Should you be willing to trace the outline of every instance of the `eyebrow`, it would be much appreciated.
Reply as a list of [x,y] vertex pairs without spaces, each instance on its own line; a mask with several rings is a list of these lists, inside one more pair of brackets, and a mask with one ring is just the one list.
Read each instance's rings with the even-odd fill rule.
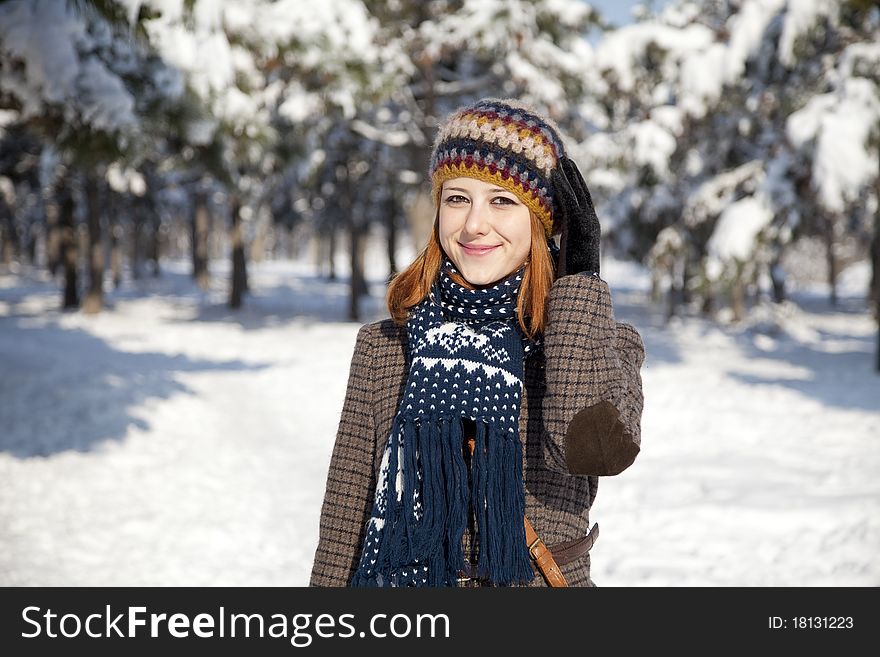
[[[453,187],[446,187],[443,191],[459,191],[469,193],[469,191],[463,188]],[[491,193],[496,193],[500,192],[514,194],[506,189],[498,188],[494,188],[487,191]]]

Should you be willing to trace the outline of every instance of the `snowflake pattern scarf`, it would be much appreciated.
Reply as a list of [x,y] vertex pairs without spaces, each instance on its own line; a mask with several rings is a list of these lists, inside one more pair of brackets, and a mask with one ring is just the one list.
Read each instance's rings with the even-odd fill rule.
[[[409,371],[404,392],[382,459],[373,508],[368,524],[360,563],[352,581],[352,586],[454,586],[465,563],[461,540],[472,509],[475,514],[479,547],[477,574],[500,586],[530,581],[534,576],[525,540],[521,442],[518,434],[525,356],[538,345],[526,339],[518,324],[516,306],[524,268],[489,288],[470,290],[455,283],[448,275],[456,270],[447,258],[429,296],[413,309],[407,323]],[[463,422],[467,417],[475,422],[475,447],[470,468],[465,460]]]

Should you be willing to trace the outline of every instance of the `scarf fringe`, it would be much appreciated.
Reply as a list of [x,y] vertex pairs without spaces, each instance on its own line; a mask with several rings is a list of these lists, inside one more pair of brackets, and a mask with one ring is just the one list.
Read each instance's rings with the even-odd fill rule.
[[[418,576],[418,566],[427,566],[428,586],[455,586],[460,572],[466,568],[462,540],[471,507],[475,514],[479,552],[477,575],[499,585],[530,582],[534,576],[526,543],[524,527],[524,493],[522,479],[522,448],[515,433],[476,420],[475,446],[470,475],[464,455],[463,418],[403,418],[395,422],[389,446],[388,489],[380,554],[386,557],[367,572],[359,568],[351,584],[355,586],[405,586],[412,583],[409,578]],[[403,478],[396,477],[401,460],[403,464]]]

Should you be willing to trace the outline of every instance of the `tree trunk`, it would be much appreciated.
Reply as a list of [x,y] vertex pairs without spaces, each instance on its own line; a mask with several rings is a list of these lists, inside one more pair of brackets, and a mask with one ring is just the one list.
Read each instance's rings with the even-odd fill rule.
[[20,259],[21,249],[20,240],[17,227],[14,220],[14,210],[1,200],[0,212],[3,216],[3,226],[0,230],[2,233],[2,248],[0,248],[0,258],[5,265],[11,264],[13,260]]
[[197,193],[194,204],[192,223],[192,246],[193,278],[201,289],[207,290],[209,286],[208,261],[208,242],[210,219],[206,198],[203,193]]
[[387,244],[389,267],[388,281],[394,278],[398,271],[396,260],[397,238],[397,210],[398,206],[393,188],[390,192],[389,200],[387,206]]
[[86,175],[85,186],[87,209],[88,243],[88,259],[89,285],[83,305],[83,311],[88,314],[95,314],[102,311],[103,305],[104,252],[101,225],[101,217],[100,192],[95,172],[91,172]]
[[337,238],[337,230],[335,226],[330,229],[327,240],[328,247],[327,260],[329,267],[328,280],[332,281],[336,281],[335,257]]
[[731,289],[733,317],[734,321],[739,322],[745,318],[746,314],[746,296],[744,276],[744,264],[737,262],[735,277]]
[[256,225],[257,227],[254,237],[248,249],[251,263],[261,263],[265,258],[266,242],[274,243],[277,239],[275,234],[269,234],[272,229],[268,223],[263,218],[259,218]]
[[652,303],[659,304],[662,299],[662,283],[659,272],[659,267],[655,266],[651,271],[651,287],[650,298]]
[[743,320],[745,316],[745,292],[743,282],[739,279],[734,281],[732,289],[732,303],[733,317],[734,321],[739,322]]
[[357,275],[355,279],[355,292],[359,298],[364,297],[369,295],[369,288],[367,282],[365,270],[365,256],[368,232],[365,226],[358,229],[359,235],[356,252],[354,257],[357,264]]
[[350,258],[351,268],[349,317],[350,321],[360,321],[359,304],[361,297],[365,295],[367,288],[363,270],[365,230],[354,221],[350,219]]
[[40,231],[38,223],[31,223],[27,232],[27,237],[25,245],[25,252],[28,262],[32,265],[37,265],[36,259],[37,257],[37,245]]
[[161,229],[159,218],[155,214],[152,218],[152,228],[148,245],[148,257],[151,267],[151,273],[154,278],[159,278],[161,273],[160,266],[161,244]]
[[707,286],[707,290],[702,296],[700,307],[701,314],[705,317],[711,317],[715,311],[716,306],[715,301],[714,294],[711,287]]
[[684,286],[686,267],[686,263],[684,259],[685,255],[674,253],[670,253],[665,255],[659,264],[661,272],[665,271],[668,277],[668,286],[666,292],[666,321],[668,322],[679,313],[684,302],[685,295]]
[[829,298],[829,302],[832,307],[836,307],[838,302],[836,287],[836,281],[838,274],[838,264],[835,249],[835,217],[832,215],[828,215],[824,223],[824,237],[826,245],[826,255],[828,274],[828,282],[830,290]]
[[679,258],[681,259],[681,263],[680,267],[681,277],[680,283],[681,287],[681,302],[684,307],[688,306],[692,300],[692,293],[688,283],[692,280],[695,271],[697,267],[696,263],[689,257],[689,250],[686,249]]
[[[874,212],[874,241],[872,242],[874,249],[874,264],[871,279],[874,284],[874,318],[877,322],[877,371],[880,372],[880,206]],[[878,204],[880,204],[880,177],[874,179],[874,190],[877,197]]]
[[122,269],[123,265],[122,246],[121,246],[124,234],[123,228],[120,220],[121,200],[117,194],[111,192],[111,199],[108,204],[109,208],[108,219],[108,227],[110,234],[110,262],[112,274],[112,280],[114,289],[118,289],[121,285],[122,281]]
[[771,264],[770,269],[770,277],[772,285],[773,298],[776,303],[781,303],[786,300],[785,281],[785,271],[781,261],[781,255],[777,255]]
[[244,241],[240,215],[240,202],[237,194],[233,194],[231,198],[231,245],[232,269],[231,292],[229,303],[231,308],[236,309],[241,308],[243,296],[247,289],[247,277]]
[[79,308],[79,299],[77,273],[78,269],[78,244],[74,215],[74,204],[70,189],[63,189],[59,205],[59,252],[62,265],[64,269],[63,310]]
[[132,278],[136,280],[140,280],[142,276],[143,246],[143,214],[142,201],[138,198],[131,198],[131,231],[129,248],[130,248],[129,262]]
[[871,289],[871,296],[873,300],[875,321],[877,322],[878,331],[877,336],[876,371],[880,373],[880,210],[875,218],[874,234],[871,244],[872,266]]
[[[423,120],[419,122],[418,128],[422,136],[421,143],[415,140],[411,141],[406,150],[410,166],[414,170],[422,170],[429,159],[439,112],[437,105],[437,69],[439,62],[424,54],[417,63],[425,82],[425,94],[421,102]],[[433,229],[436,208],[429,184],[423,183],[412,199],[406,213],[412,239],[418,248],[424,245],[429,238]],[[428,3],[415,3],[418,24],[431,18],[431,10]]]
[[676,314],[680,304],[681,293],[677,281],[673,278],[671,278],[669,287],[667,293],[667,303],[666,322],[670,321]]
[[60,198],[57,196],[47,201],[45,206],[46,226],[46,266],[53,279],[57,276],[62,264],[62,229],[60,225]]

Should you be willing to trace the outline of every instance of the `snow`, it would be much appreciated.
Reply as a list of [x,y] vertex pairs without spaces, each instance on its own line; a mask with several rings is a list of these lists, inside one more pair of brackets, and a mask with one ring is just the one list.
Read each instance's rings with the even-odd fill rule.
[[747,260],[754,246],[755,238],[762,228],[768,224],[773,217],[773,213],[766,203],[762,203],[760,199],[751,196],[734,202],[727,206],[718,218],[718,223],[715,227],[715,231],[709,241],[709,253],[722,258],[736,258],[743,261]]
[[[186,76],[187,82],[210,109],[211,117],[218,122],[204,121],[187,130],[198,143],[208,142],[219,122],[227,122],[248,135],[259,133],[270,122],[266,102],[275,102],[286,95],[290,97],[289,109],[307,101],[296,97],[304,91],[297,82],[285,91],[277,85],[269,85],[257,65],[258,57],[276,57],[281,45],[297,45],[296,38],[315,47],[302,49],[297,55],[299,62],[319,64],[328,51],[354,53],[363,60],[372,60],[376,57],[372,43],[373,33],[362,4],[346,0],[312,6],[290,1],[269,3],[258,0],[236,3],[219,0],[202,0],[194,5],[191,22],[184,12],[182,0],[167,0],[168,12],[145,21],[144,26],[159,53]],[[350,106],[352,90],[347,88],[343,91],[336,89],[328,96],[341,96],[340,105]]]
[[795,63],[796,57],[794,53],[796,41],[804,33],[817,24],[820,19],[827,18],[833,22],[839,12],[839,0],[788,0],[784,20],[782,32],[779,43],[779,57],[783,64],[791,66]]
[[664,63],[664,79],[674,79],[675,65],[689,53],[694,51],[701,52],[708,48],[713,41],[712,31],[705,26],[693,24],[680,29],[670,27],[655,21],[646,22],[628,26],[609,32],[596,47],[595,53],[597,67],[615,72],[620,88],[624,91],[630,91],[634,87],[636,74],[634,70],[642,66],[641,55],[650,44],[654,44],[668,53]]
[[173,23],[164,16],[145,22],[145,27],[157,49],[168,63],[185,72],[192,87],[199,95],[205,97],[232,84],[234,79],[234,71],[232,67],[232,57],[228,41],[223,34],[210,32],[206,30],[192,31],[181,24]]
[[699,16],[700,6],[698,2],[693,2],[685,0],[679,0],[668,3],[662,10],[659,17],[662,22],[669,25],[677,27],[683,27],[692,22]]
[[726,48],[721,44],[713,43],[706,50],[693,53],[683,60],[681,74],[681,85],[684,92],[681,102],[682,108],[689,114],[699,118],[705,115],[708,107],[719,99],[724,81],[723,71],[725,66]]
[[[79,99],[85,105],[81,111],[83,119],[95,129],[112,131],[121,127],[138,125],[134,115],[134,98],[126,89],[120,78],[110,72],[102,62],[93,56],[83,61],[78,74]],[[73,122],[75,117],[72,113],[68,118]]]
[[141,197],[146,193],[146,181],[141,173],[130,168],[123,168],[119,164],[115,163],[108,167],[105,178],[112,189],[117,192],[122,193],[132,193],[134,196]]
[[[133,25],[135,24],[141,8],[145,4],[144,0],[116,0],[118,4],[125,8],[129,24]],[[150,4],[156,5],[160,4],[157,2],[151,2]]]
[[835,94],[818,94],[810,99],[804,107],[790,114],[786,120],[786,135],[793,145],[799,147],[814,138],[820,127],[824,114],[835,109],[837,101]]
[[[252,23],[263,38],[271,39],[273,43],[283,44],[295,40],[321,42],[324,47],[323,56],[327,51],[356,53],[357,57],[372,61],[379,58],[375,40],[376,21],[368,13],[363,3],[356,0],[324,0],[319,3],[305,3],[300,0],[281,0],[273,3],[259,3],[257,19],[251,18]],[[313,48],[308,57],[322,57],[322,49]]]
[[[0,585],[234,585],[298,586],[307,584],[315,545],[323,489],[358,324],[345,322],[347,281],[324,282],[307,262],[250,263],[252,295],[238,314],[225,309],[227,268],[212,262],[213,288],[205,293],[192,286],[187,263],[163,260],[164,277],[131,282],[106,296],[111,309],[96,316],[59,312],[59,285],[33,269],[0,276],[0,427]],[[871,370],[876,329],[860,297],[842,283],[840,311],[831,311],[815,293],[800,292],[799,303],[766,310],[738,329],[685,318],[665,327],[646,303],[650,277],[638,266],[606,259],[602,272],[613,288],[617,318],[634,323],[645,339],[643,445],[635,464],[619,476],[602,478],[590,519],[601,524],[601,536],[593,550],[593,576],[599,585],[877,586],[880,582],[880,450],[880,377]],[[373,294],[363,307],[368,319],[382,317],[382,256],[372,249],[367,265]],[[864,271],[853,280],[863,287]]]
[[720,269],[712,260],[725,261],[736,260],[746,263],[755,247],[758,234],[773,219],[773,212],[763,197],[746,197],[728,205],[720,215],[708,244],[709,259],[707,269],[716,271]]
[[591,7],[590,3],[585,3],[579,0],[543,0],[542,4],[543,8],[552,14],[559,24],[572,27],[576,27],[580,24],[594,12],[594,7]]
[[869,152],[867,146],[873,128],[880,119],[880,101],[876,95],[877,87],[870,80],[855,78],[846,80],[843,99],[834,112],[825,115],[816,147],[816,154],[813,169],[813,183],[819,191],[820,200],[826,208],[842,213],[848,204],[858,200],[861,190],[879,175],[877,156]]
[[753,160],[721,174],[716,175],[700,185],[688,200],[684,215],[686,225],[691,226],[698,225],[710,217],[718,216],[731,204],[736,188],[746,181],[755,178],[760,178],[762,171],[762,161]]
[[[543,0],[539,2],[525,2],[521,0],[465,0],[455,12],[443,12],[438,9],[429,10],[433,17],[420,23],[414,32],[405,38],[417,49],[410,62],[424,59],[441,60],[451,51],[464,50],[482,58],[488,56],[509,72],[510,81],[524,100],[565,111],[569,94],[562,83],[594,74],[592,67],[593,52],[588,41],[577,36],[576,26],[588,20],[593,10],[586,4],[575,0]],[[464,68],[456,72],[465,80],[469,72]],[[547,27],[552,25],[565,28],[561,30]]]
[[73,41],[84,38],[84,26],[67,12],[64,4],[45,0],[30,2],[19,0],[6,3],[0,8],[0,42],[4,51],[17,58],[27,62],[24,72],[28,83],[33,89],[34,96],[27,98],[26,114],[29,108],[40,107],[35,95],[42,91],[47,99],[54,102],[61,102],[75,94],[75,82],[79,68],[79,61]]
[[727,26],[730,32],[730,43],[727,54],[725,81],[732,82],[741,77],[745,70],[745,63],[757,52],[765,38],[764,34],[771,20],[778,12],[784,8],[785,0],[752,0],[743,4],[739,12],[730,18]]
[[669,132],[652,120],[646,120],[631,125],[630,130],[633,141],[633,159],[640,165],[650,165],[659,175],[666,175],[669,171],[669,160],[677,148],[677,143],[674,135]]
[[[135,127],[139,124],[134,113],[134,99],[117,75],[111,72],[97,57],[86,55],[81,57],[80,49],[87,53],[90,41],[94,40],[93,45],[102,45],[99,30],[92,36],[87,35],[84,21],[71,12],[66,3],[53,0],[38,0],[31,2],[13,0],[0,6],[0,53],[3,57],[22,62],[24,66],[20,70],[13,66],[0,76],[0,90],[10,91],[22,104],[22,117],[26,118],[44,113],[46,102],[59,106],[68,122],[74,124],[80,121],[94,129],[112,131]],[[120,67],[130,60],[130,52],[116,52]]]
[[304,120],[318,111],[320,107],[320,97],[316,94],[309,94],[299,87],[298,93],[291,93],[287,97],[281,104],[278,109],[279,114],[295,124]]
[[841,75],[845,78],[860,75],[864,77],[871,77],[870,73],[876,69],[880,63],[880,44],[876,43],[854,43],[846,47],[841,56],[838,68]]
[[843,212],[847,205],[856,201],[864,188],[878,176],[878,160],[868,147],[873,127],[880,118],[880,100],[877,95],[877,86],[866,78],[846,78],[838,91],[813,97],[806,106],[790,115],[786,124],[787,135],[794,145],[803,147],[809,140],[817,140],[812,170],[813,183],[818,191],[818,198],[825,208],[835,212]]
[[533,64],[523,57],[519,52],[512,51],[507,54],[505,62],[510,71],[513,78],[523,83],[535,95],[548,102],[564,102],[566,97],[565,90],[560,82],[547,74],[544,68]]

